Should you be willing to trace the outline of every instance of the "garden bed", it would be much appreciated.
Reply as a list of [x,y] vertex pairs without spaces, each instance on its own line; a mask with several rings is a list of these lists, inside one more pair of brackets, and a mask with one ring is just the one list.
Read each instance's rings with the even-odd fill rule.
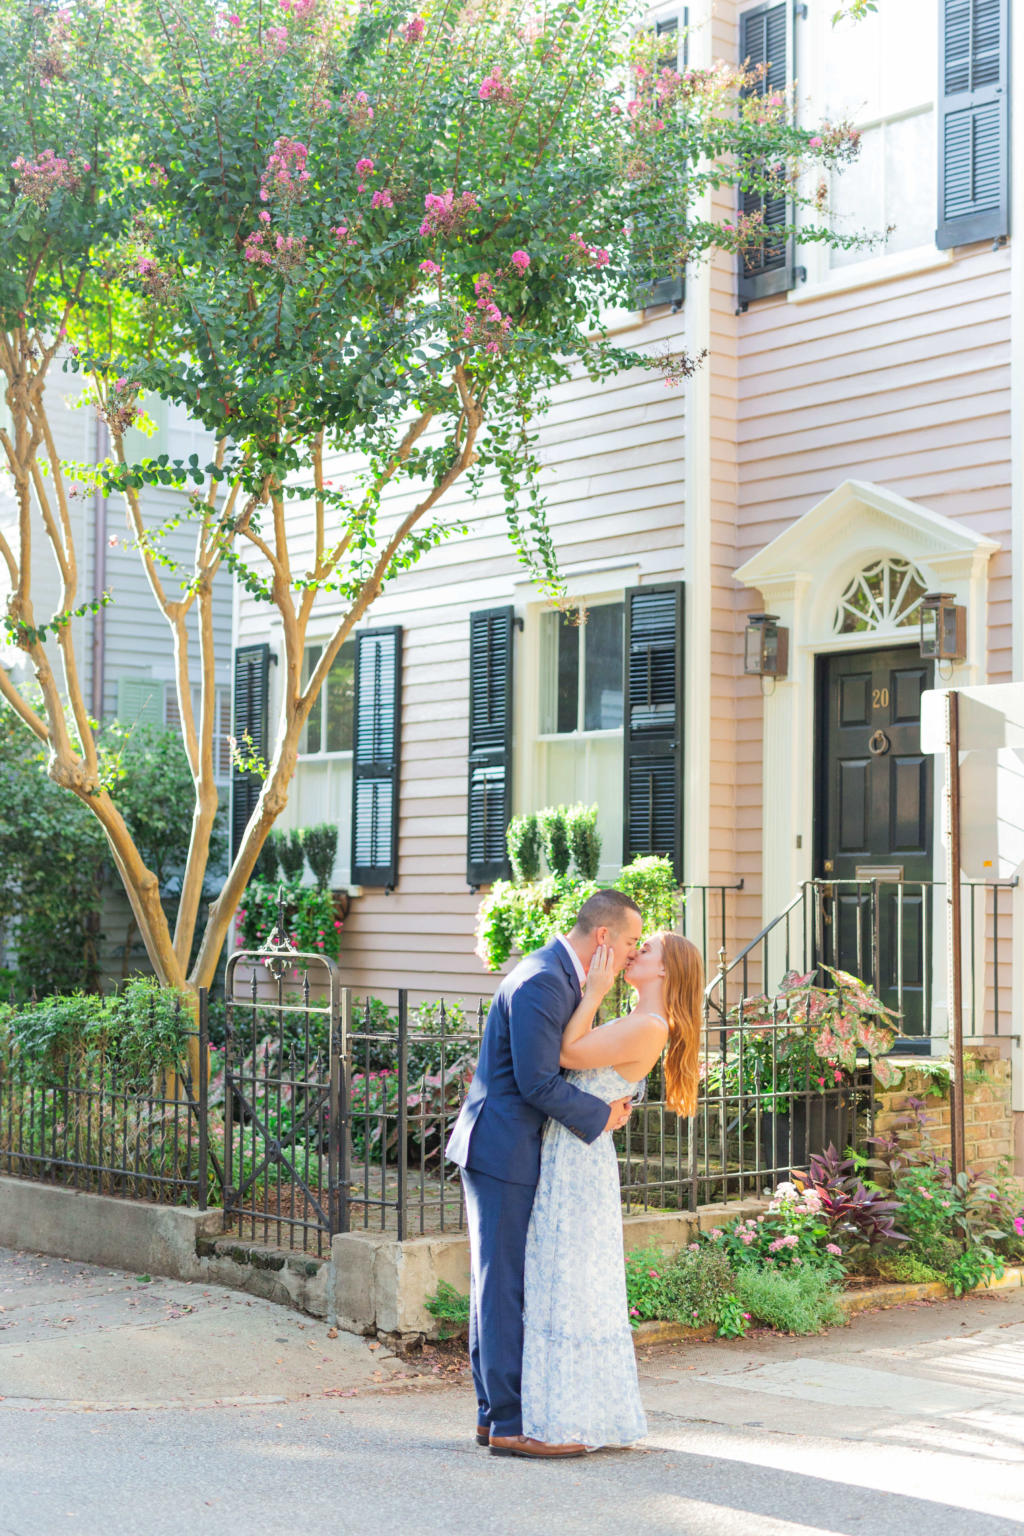
[[[837,1302],[847,1319],[862,1312],[889,1309],[922,1301],[943,1301],[957,1299],[951,1289],[939,1282],[892,1283],[873,1276],[849,1276],[845,1290]],[[689,1328],[675,1321],[655,1320],[641,1323],[633,1329],[634,1344],[638,1349],[653,1344],[686,1342],[708,1342],[716,1337],[718,1331],[715,1323]],[[970,1294],[975,1295],[989,1291],[1024,1288],[1024,1266],[1013,1266],[1006,1269],[1002,1277],[994,1277]]]

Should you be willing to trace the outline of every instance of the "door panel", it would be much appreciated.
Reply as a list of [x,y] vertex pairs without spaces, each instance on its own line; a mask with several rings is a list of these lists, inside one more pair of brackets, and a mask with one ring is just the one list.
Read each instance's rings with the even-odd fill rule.
[[[925,962],[932,909],[932,877],[932,758],[920,752],[920,704],[922,692],[932,685],[932,668],[912,649],[895,648],[822,658],[819,664],[818,756],[816,822],[816,876],[837,883],[831,897],[824,902],[821,959],[873,982],[886,1004],[902,1010],[901,1035],[920,1036],[925,1030]],[[893,866],[893,876],[873,882],[857,870]]]

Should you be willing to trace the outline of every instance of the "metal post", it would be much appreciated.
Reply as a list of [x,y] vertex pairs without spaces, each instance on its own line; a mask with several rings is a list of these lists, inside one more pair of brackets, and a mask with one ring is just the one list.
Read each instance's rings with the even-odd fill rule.
[[338,989],[332,975],[330,1030],[330,1102],[329,1183],[331,1191],[331,1231],[343,1233],[350,1231],[349,1200],[351,1175],[350,1166],[350,1064],[349,1052],[352,994],[349,988]]
[[955,689],[946,692],[946,788],[947,836],[948,976],[950,1035],[952,1078],[950,1093],[951,1145],[951,1166],[954,1179],[965,1169],[965,1116],[963,1070],[962,965],[962,918],[960,856],[961,808],[960,801],[959,694]]
[[[408,1083],[408,1002],[407,993],[403,988],[398,995],[398,1092],[397,1183],[397,1237],[400,1242],[405,1239],[406,1213],[406,1171],[408,1132],[407,1119]],[[383,1154],[386,1160],[386,1122],[383,1128],[385,1150]]]
[[199,1037],[198,1042],[198,1206],[201,1212],[207,1209],[208,1163],[209,1159],[208,1136],[208,1088],[209,1066],[208,1011],[208,989],[202,987],[199,991],[198,1024]]

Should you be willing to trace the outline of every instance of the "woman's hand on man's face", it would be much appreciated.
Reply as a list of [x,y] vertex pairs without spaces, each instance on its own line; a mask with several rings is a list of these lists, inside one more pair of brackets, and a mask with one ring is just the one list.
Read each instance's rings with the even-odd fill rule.
[[599,1002],[606,996],[614,983],[616,972],[613,953],[611,946],[599,944],[595,950],[588,969],[584,994],[591,1000]]

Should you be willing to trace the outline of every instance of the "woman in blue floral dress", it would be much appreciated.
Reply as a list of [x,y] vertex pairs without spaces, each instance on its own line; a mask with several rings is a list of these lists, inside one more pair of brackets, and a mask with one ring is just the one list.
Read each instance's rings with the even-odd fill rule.
[[[553,1119],[545,1128],[540,1175],[527,1238],[522,1393],[524,1434],[544,1442],[588,1449],[632,1444],[646,1434],[627,1310],[618,1161],[610,1133],[589,1145]],[[665,1050],[665,1100],[677,1114],[692,1115],[696,1099],[703,973],[700,954],[688,940],[668,932],[649,938],[626,968],[624,975],[637,994],[633,1011],[595,1029],[598,1007],[615,980],[609,954],[600,947],[595,954],[580,1003],[564,1031],[560,1062],[572,1083],[609,1102],[637,1089]]]

